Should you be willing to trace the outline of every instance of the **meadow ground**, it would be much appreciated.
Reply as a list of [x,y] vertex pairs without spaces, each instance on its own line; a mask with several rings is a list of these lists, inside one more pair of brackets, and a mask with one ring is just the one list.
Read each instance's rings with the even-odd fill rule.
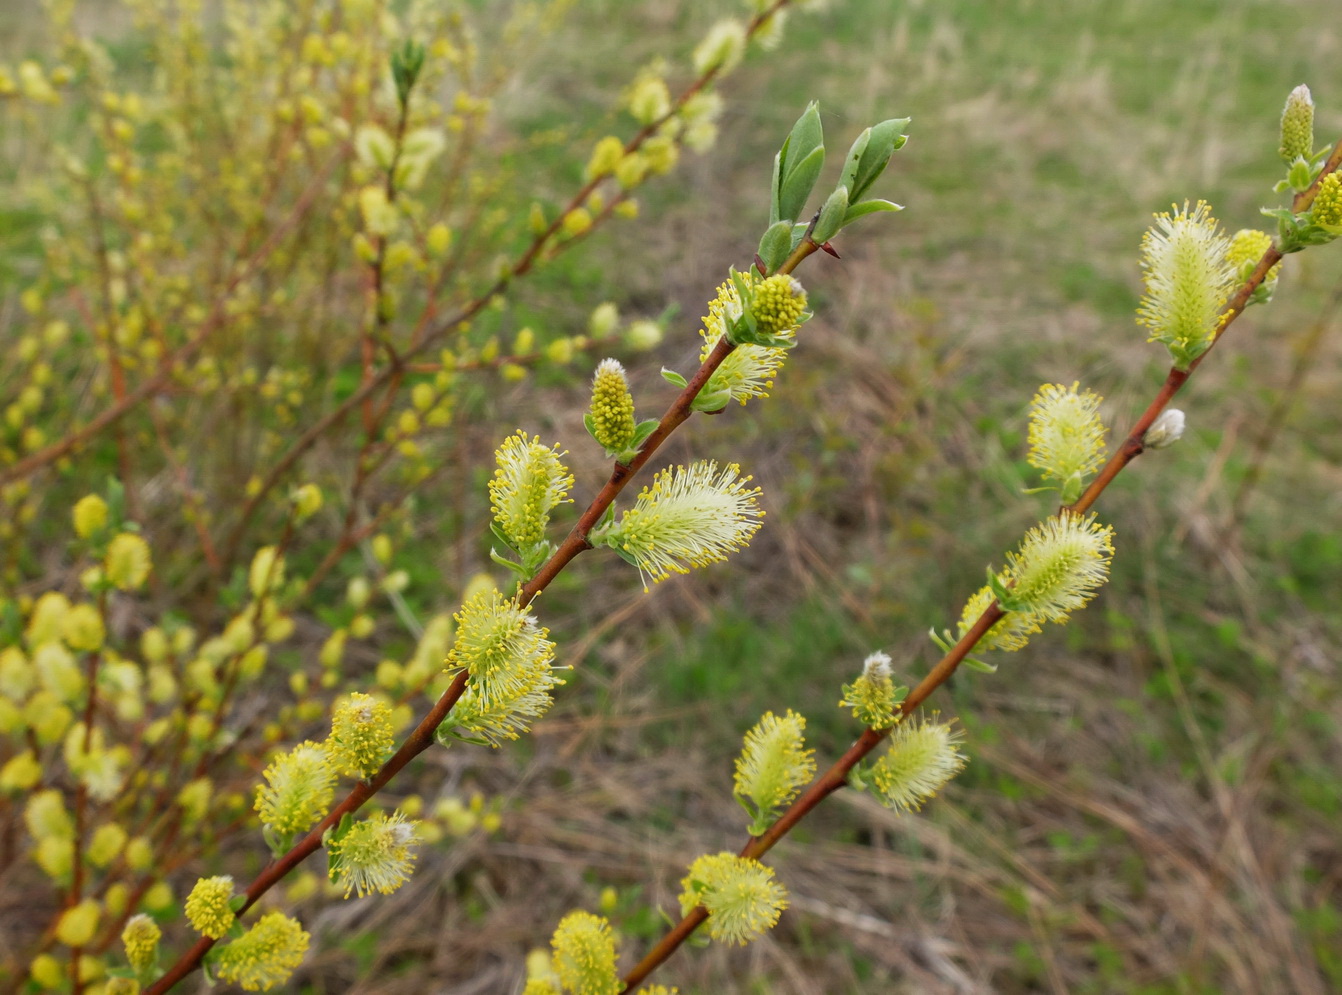
[[[570,907],[593,907],[609,886],[626,949],[640,953],[660,935],[693,856],[741,845],[744,821],[731,796],[731,757],[761,711],[803,710],[821,764],[840,754],[857,730],[834,705],[867,653],[883,648],[911,683],[937,658],[926,630],[951,625],[984,573],[1050,505],[1050,494],[1026,496],[1025,411],[1040,383],[1078,381],[1105,396],[1104,417],[1119,437],[1164,379],[1164,354],[1135,323],[1138,243],[1155,210],[1207,198],[1226,228],[1268,227],[1257,207],[1276,203],[1278,113],[1286,93],[1303,81],[1315,90],[1319,143],[1342,137],[1342,29],[1328,0],[1077,4],[836,0],[825,13],[796,18],[779,49],[734,77],[720,143],[662,185],[635,222],[600,234],[578,260],[545,274],[544,293],[616,300],[627,313],[679,309],[657,354],[629,359],[636,395],[649,413],[672,396],[657,370],[693,363],[696,319],[729,264],[747,264],[766,216],[769,159],[806,100],[819,99],[832,145],[841,149],[866,122],[910,115],[910,137],[880,187],[908,210],[859,223],[801,272],[816,312],[769,401],[690,422],[668,452],[740,461],[766,492],[767,527],[734,561],[642,591],[632,575],[580,560],[546,596],[546,621],[574,675],[534,737],[499,752],[434,752],[416,775],[422,793],[478,789],[501,804],[503,829],[426,850],[414,880],[393,898],[330,906],[306,922],[320,942],[293,990],[317,993],[501,992],[518,990],[521,962]],[[1342,620],[1336,597],[1342,575],[1342,251],[1334,245],[1290,258],[1275,301],[1240,320],[1178,400],[1191,426],[1176,448],[1142,456],[1106,495],[1099,512],[1117,531],[1113,579],[1087,611],[986,674],[963,675],[933,701],[966,728],[971,765],[921,816],[897,818],[858,793],[839,792],[770,855],[793,900],[778,929],[747,949],[686,948],[656,978],[687,993],[1224,993],[1302,995],[1342,990]],[[523,127],[600,135],[630,66],[712,21],[714,4],[578,2],[561,55],[507,98]],[[544,422],[568,449],[580,448],[583,378],[493,389],[462,433],[482,468],[503,428]],[[423,515],[416,577],[482,568],[484,539],[439,552],[434,518]],[[596,461],[575,455],[580,504],[599,482]]]

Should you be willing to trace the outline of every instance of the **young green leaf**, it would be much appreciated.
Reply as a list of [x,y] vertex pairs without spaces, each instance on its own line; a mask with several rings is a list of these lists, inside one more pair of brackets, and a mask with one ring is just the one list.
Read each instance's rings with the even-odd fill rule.
[[766,231],[759,242],[758,255],[765,265],[767,273],[773,273],[785,262],[792,249],[791,222],[786,220],[774,222]]
[[849,206],[848,188],[842,184],[834,190],[821,209],[816,225],[811,237],[817,243],[822,244],[830,240],[843,226]]
[[[886,120],[870,128],[868,138],[859,151],[857,142],[850,152],[850,157],[857,151],[856,167],[849,184],[850,202],[857,203],[885,169],[894,151],[903,147],[908,139],[904,132],[910,122],[909,118]],[[853,168],[850,162],[845,168],[845,179],[849,178],[847,169]]]

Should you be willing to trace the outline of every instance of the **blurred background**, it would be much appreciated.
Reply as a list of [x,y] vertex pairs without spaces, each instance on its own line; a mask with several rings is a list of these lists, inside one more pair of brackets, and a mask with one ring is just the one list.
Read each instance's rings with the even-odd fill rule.
[[[697,854],[740,847],[746,823],[730,795],[739,737],[766,711],[800,710],[823,769],[860,731],[835,704],[869,652],[885,650],[910,685],[938,658],[926,631],[951,625],[991,564],[1054,505],[1024,464],[1027,405],[1040,383],[1077,381],[1107,398],[1102,412],[1118,439],[1154,395],[1169,364],[1136,324],[1139,242],[1155,211],[1206,198],[1225,228],[1270,227],[1257,208],[1279,204],[1278,120],[1285,96],[1302,81],[1315,93],[1317,145],[1342,137],[1342,28],[1328,0],[1116,0],[1112,3],[838,0],[792,19],[776,50],[753,53],[720,90],[727,99],[717,144],[642,191],[640,218],[601,229],[527,284],[523,305],[540,333],[578,334],[595,305],[612,300],[628,319],[675,312],[654,352],[613,349],[629,368],[641,418],[655,416],[675,395],[658,370],[694,368],[699,317],[730,265],[745,267],[766,224],[771,157],[808,100],[819,100],[831,153],[823,190],[852,138],[870,122],[909,115],[910,139],[873,191],[908,208],[860,221],[799,271],[815,313],[768,400],[693,420],[670,441],[667,460],[737,460],[765,491],[766,527],[733,561],[643,590],[632,569],[593,554],[578,559],[539,604],[571,679],[533,735],[500,750],[433,750],[400,789],[426,799],[480,797],[502,824],[471,823],[423,852],[416,877],[394,897],[312,906],[303,918],[316,943],[293,992],[520,992],[523,960],[570,907],[606,910],[636,959],[662,934],[686,866]],[[962,674],[932,702],[966,729],[969,768],[917,817],[896,817],[855,791],[836,794],[769,856],[793,899],[778,928],[748,949],[686,948],[654,978],[687,993],[1322,993],[1342,991],[1342,755],[1339,584],[1342,577],[1342,253],[1333,245],[1288,258],[1275,301],[1238,321],[1176,401],[1190,425],[1177,447],[1141,456],[1105,495],[1098,512],[1117,529],[1113,579],[1086,611],[1001,662],[997,675]],[[575,183],[594,139],[634,130],[617,109],[632,73],[658,55],[680,61],[722,10],[711,2],[580,0],[534,38],[533,56],[496,96],[501,121],[530,142],[518,197]],[[580,508],[605,478],[581,425],[594,354],[516,382],[480,372],[451,427],[451,505],[423,498],[399,526],[397,564],[414,579],[405,599],[420,614],[454,609],[460,589],[488,564],[486,483],[496,443],[516,425],[570,450]],[[24,143],[0,138],[9,154],[0,178],[0,335],[18,335],[16,298],[34,271],[33,241],[48,219],[23,195]],[[0,12],[4,56],[18,60],[43,43],[37,5],[20,1]],[[243,879],[262,857],[250,829],[209,859]],[[49,538],[18,581],[32,591],[53,584],[63,540]],[[134,24],[91,4],[86,15],[124,45],[112,51],[134,64]],[[408,638],[388,624],[353,658],[369,672]],[[294,652],[314,656],[324,637],[312,609]],[[43,511],[68,522],[68,501]]]

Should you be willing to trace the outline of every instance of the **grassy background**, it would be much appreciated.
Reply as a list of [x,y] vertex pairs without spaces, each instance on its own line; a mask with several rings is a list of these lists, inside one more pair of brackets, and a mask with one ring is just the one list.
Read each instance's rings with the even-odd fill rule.
[[[884,648],[911,682],[936,658],[925,630],[951,624],[984,572],[1050,506],[1047,495],[1025,496],[1024,411],[1040,382],[1077,380],[1106,396],[1105,416],[1120,434],[1156,391],[1166,366],[1132,319],[1140,292],[1135,249],[1153,210],[1206,197],[1228,229],[1262,225],[1257,206],[1275,203],[1277,119],[1285,93],[1302,80],[1315,89],[1320,143],[1342,135],[1341,34],[1332,4],[1129,0],[1105,5],[851,0],[794,20],[780,49],[737,74],[720,144],[663,186],[638,223],[609,231],[530,290],[534,306],[583,310],[608,297],[645,314],[680,307],[666,346],[634,372],[641,412],[652,414],[671,397],[656,369],[693,364],[695,319],[729,264],[746,264],[765,220],[770,156],[807,99],[820,99],[834,160],[867,122],[910,115],[912,136],[879,187],[909,210],[849,228],[836,260],[818,255],[801,272],[817,314],[770,401],[690,423],[669,454],[739,460],[764,488],[770,518],[754,545],[732,563],[640,593],[631,576],[584,557],[546,596],[545,614],[575,677],[533,739],[499,753],[435,752],[422,771],[424,791],[467,783],[504,798],[505,831],[425,854],[422,871],[396,899],[338,905],[307,924],[325,943],[306,969],[302,990],[316,992],[513,992],[524,951],[543,942],[561,914],[615,887],[626,950],[641,953],[664,928],[649,906],[673,911],[682,869],[697,853],[739,847],[744,821],[731,799],[731,756],[761,710],[804,710],[822,765],[856,734],[834,703],[868,651]],[[1107,494],[1100,513],[1118,530],[1114,580],[1086,613],[1003,662],[997,676],[965,676],[935,700],[967,728],[972,765],[921,817],[898,819],[854,793],[839,793],[772,855],[794,901],[779,930],[746,950],[686,949],[658,977],[688,993],[1321,993],[1342,990],[1342,731],[1338,726],[1342,489],[1337,318],[1329,301],[1342,274],[1335,246],[1294,257],[1272,308],[1250,311],[1180,397],[1191,431],[1175,449],[1142,457]],[[716,4],[587,0],[556,58],[510,93],[511,114],[528,128],[602,134],[629,68],[711,23]],[[555,436],[578,451],[584,385],[557,381],[480,399],[481,425],[556,425]],[[6,241],[36,227],[0,190]],[[575,452],[579,502],[598,485],[598,465]],[[544,182],[562,182],[569,155],[538,165]],[[429,552],[412,570],[428,577],[440,566]],[[483,466],[492,434],[472,429]]]

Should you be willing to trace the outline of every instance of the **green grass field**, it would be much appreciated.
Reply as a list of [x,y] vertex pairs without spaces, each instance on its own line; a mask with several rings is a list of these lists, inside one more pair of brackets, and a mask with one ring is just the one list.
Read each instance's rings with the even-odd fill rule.
[[[721,140],[646,195],[640,219],[603,232],[529,285],[521,306],[532,320],[570,327],[604,299],[644,316],[677,309],[657,353],[627,358],[642,417],[656,413],[674,396],[658,368],[690,369],[698,352],[697,319],[729,265],[745,266],[766,223],[770,157],[807,100],[819,99],[834,162],[865,123],[910,115],[910,137],[879,188],[907,210],[862,221],[800,271],[816,313],[769,400],[689,422],[666,452],[740,462],[765,490],[766,525],[745,554],[643,593],[632,568],[582,557],[544,597],[545,621],[574,674],[534,736],[500,751],[437,751],[413,774],[417,791],[474,789],[501,800],[503,830],[425,849],[415,879],[394,897],[332,907],[306,923],[318,941],[295,992],[520,992],[520,965],[569,907],[595,908],[603,888],[618,892],[612,919],[636,957],[662,934],[686,865],[697,853],[739,848],[745,821],[731,797],[733,756],[761,711],[803,710],[822,770],[861,731],[835,704],[869,652],[883,648],[911,684],[940,656],[926,631],[951,625],[984,574],[1051,505],[1051,494],[1026,495],[1025,413],[1040,383],[1077,381],[1103,395],[1112,437],[1120,438],[1160,385],[1168,363],[1133,320],[1141,290],[1137,247],[1154,211],[1206,198],[1226,228],[1268,227],[1281,103],[1298,82],[1314,89],[1318,143],[1342,138],[1342,25],[1326,0],[1077,4],[836,0],[822,13],[795,16],[778,51],[754,54],[728,84]],[[919,816],[898,818],[857,792],[839,792],[770,855],[794,900],[778,929],[747,949],[687,947],[655,979],[689,994],[1037,993],[1319,995],[1342,990],[1342,684],[1337,647],[1342,641],[1342,397],[1341,251],[1332,245],[1289,258],[1275,302],[1236,323],[1178,400],[1190,429],[1177,447],[1143,455],[1105,496],[1099,512],[1117,531],[1113,579],[1087,611],[1001,662],[997,675],[962,673],[932,703],[966,728],[969,768]],[[718,5],[577,1],[543,68],[527,70],[501,103],[518,126],[562,136],[527,161],[541,190],[571,182],[589,140],[614,128],[619,87],[655,51],[682,57]],[[587,372],[477,389],[453,429],[477,467],[464,508],[418,508],[405,554],[415,611],[452,610],[433,579],[488,568],[484,483],[493,445],[513,426],[547,430],[569,450],[581,448]],[[24,151],[0,137],[0,336],[10,336],[43,214],[17,194]],[[21,12],[0,12],[11,56],[38,42]],[[575,458],[579,508],[602,482],[594,459]],[[369,663],[408,640],[390,632]],[[240,869],[255,840],[240,838],[232,859]]]

